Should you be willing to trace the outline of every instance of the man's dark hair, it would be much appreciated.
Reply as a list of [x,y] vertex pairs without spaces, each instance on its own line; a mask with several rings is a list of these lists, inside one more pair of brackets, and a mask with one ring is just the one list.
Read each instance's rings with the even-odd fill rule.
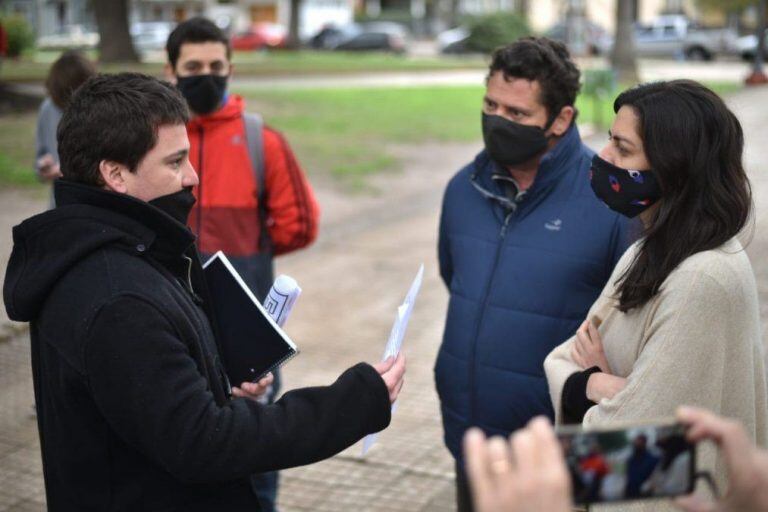
[[171,66],[175,69],[181,50],[181,46],[185,43],[194,43],[219,42],[225,44],[227,58],[230,59],[231,55],[230,41],[221,29],[209,19],[202,17],[194,17],[177,25],[168,38],[166,45],[167,56]]
[[580,88],[580,72],[573,62],[565,45],[544,37],[523,37],[513,43],[495,50],[492,55],[488,78],[496,72],[502,72],[505,79],[520,78],[538,82],[541,88],[541,103],[547,108],[548,123],[551,123],[564,106],[573,106]]
[[134,173],[140,161],[157,144],[157,135],[159,126],[185,124],[189,118],[186,102],[174,85],[140,73],[121,73],[113,75],[97,75],[90,79],[76,91],[62,117],[57,130],[58,151],[60,159],[60,166],[64,179],[96,186],[104,184],[98,168],[101,160],[111,160],[125,165]]
[[53,102],[58,108],[62,110],[66,108],[74,91],[92,76],[96,74],[96,69],[94,64],[79,51],[71,50],[65,52],[52,64],[45,82],[45,86]]

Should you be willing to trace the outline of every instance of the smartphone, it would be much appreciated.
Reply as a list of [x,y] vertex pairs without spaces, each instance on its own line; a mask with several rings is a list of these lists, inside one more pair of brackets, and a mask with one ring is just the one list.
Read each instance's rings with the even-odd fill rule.
[[685,439],[685,427],[680,424],[657,424],[607,430],[582,430],[579,426],[558,428],[558,436],[572,481],[574,504],[586,504],[673,497],[693,493],[695,481],[695,446]]

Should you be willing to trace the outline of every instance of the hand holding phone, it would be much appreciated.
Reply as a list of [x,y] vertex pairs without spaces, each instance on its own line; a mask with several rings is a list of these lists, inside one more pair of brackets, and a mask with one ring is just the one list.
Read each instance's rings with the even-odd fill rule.
[[547,418],[538,417],[534,419],[524,428],[513,434],[509,441],[497,436],[487,441],[483,432],[476,428],[469,430],[464,439],[464,448],[467,472],[473,496],[475,512],[569,512],[571,508],[569,477],[553,430]]
[[625,429],[590,431],[567,427],[559,429],[558,434],[572,483],[574,502],[580,504],[610,502],[680,496],[693,492],[695,477],[695,445],[686,439],[684,426],[677,424],[657,425],[637,426]]
[[759,512],[768,510],[768,452],[755,446],[743,426],[734,420],[724,418],[706,410],[692,407],[680,407],[677,416],[678,420],[689,427],[687,437],[692,443],[707,439],[718,445],[727,469],[729,486],[724,498],[715,503],[700,496],[689,496],[676,500],[676,504],[683,510],[689,512],[715,511],[720,512]]

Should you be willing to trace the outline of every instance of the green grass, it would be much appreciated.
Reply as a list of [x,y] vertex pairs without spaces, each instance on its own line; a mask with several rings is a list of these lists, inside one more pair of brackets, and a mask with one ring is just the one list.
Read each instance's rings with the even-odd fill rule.
[[0,117],[0,185],[17,185],[28,186],[40,184],[32,167],[34,160],[34,140],[36,112],[18,115],[11,115]]
[[[399,162],[390,156],[388,144],[417,144],[430,141],[445,142],[464,142],[479,141],[481,137],[480,112],[484,88],[480,86],[451,86],[447,87],[407,87],[300,90],[274,92],[244,88],[235,89],[246,97],[250,109],[262,112],[268,123],[284,132],[295,147],[300,159],[305,165],[340,178],[398,168]],[[598,100],[594,110],[592,98],[581,96],[577,102],[580,123],[594,123],[596,110],[602,117],[604,127],[613,119],[612,100]]]
[[[391,144],[416,145],[432,141],[451,143],[481,141],[480,113],[483,86],[443,86],[438,87],[402,87],[266,91],[247,87],[233,89],[247,98],[249,110],[261,112],[269,124],[280,130],[286,135],[307,172],[316,176],[327,175],[357,188],[364,184],[366,176],[376,172],[397,171],[402,163],[392,153]],[[38,182],[31,168],[33,158],[35,113],[0,117],[0,185],[31,185]],[[599,115],[605,130],[613,118],[612,97],[600,100],[594,105],[591,98],[581,95],[576,104],[580,112],[579,123],[593,123]],[[708,85],[722,95],[740,89],[740,84],[714,83]]]
[[[303,51],[283,51],[265,52],[235,52],[233,58],[236,75],[241,76],[268,76],[292,74],[302,74],[307,75],[329,73],[337,74],[342,73],[398,71],[421,71],[455,69],[483,69],[486,65],[485,59],[477,56],[465,57],[440,57],[420,58],[392,55],[377,52],[363,53]],[[48,51],[39,51],[26,55],[22,59],[5,61],[0,69],[0,79],[17,82],[31,82],[44,80],[50,65],[58,56],[60,52]],[[149,56],[149,60],[141,63],[115,64],[100,65],[99,70],[103,72],[137,71],[157,76],[162,75],[165,56],[161,51]],[[96,52],[87,52],[92,59],[96,59]]]

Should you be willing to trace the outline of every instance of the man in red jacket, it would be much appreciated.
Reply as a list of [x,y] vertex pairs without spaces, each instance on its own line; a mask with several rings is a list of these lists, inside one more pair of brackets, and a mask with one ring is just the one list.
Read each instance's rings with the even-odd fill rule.
[[[265,297],[274,279],[273,257],[308,246],[317,236],[319,209],[312,190],[287,142],[280,133],[262,124],[259,117],[245,113],[245,103],[242,97],[226,92],[233,70],[229,40],[219,28],[208,19],[196,17],[179,24],[170,35],[166,45],[167,55],[166,76],[184,94],[193,115],[186,127],[190,143],[190,160],[198,175],[200,184],[195,191],[197,203],[189,218],[189,225],[197,237],[198,247],[204,259],[218,251],[224,252],[259,299]],[[253,487],[265,512],[274,512],[277,490],[277,472],[253,476]],[[279,388],[279,373],[275,372],[275,381],[265,397],[271,403]]]

